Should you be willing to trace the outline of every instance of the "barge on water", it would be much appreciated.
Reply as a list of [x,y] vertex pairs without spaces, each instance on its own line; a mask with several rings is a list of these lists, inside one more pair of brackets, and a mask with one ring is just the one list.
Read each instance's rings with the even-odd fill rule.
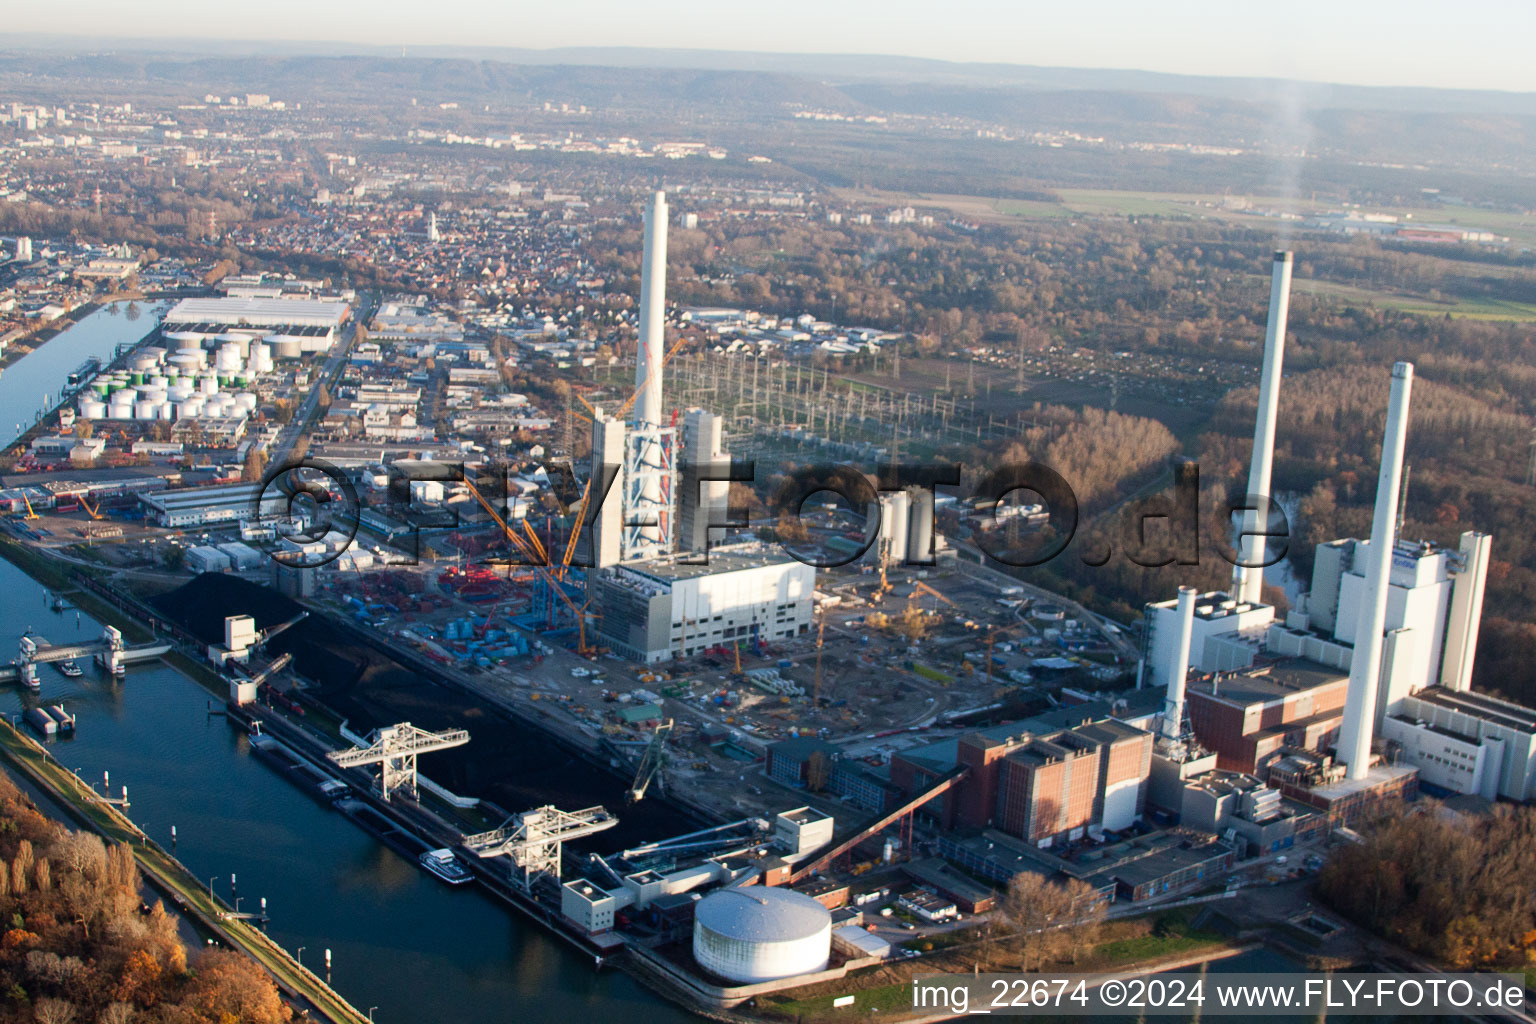
[[24,716],[29,725],[45,737],[54,737],[64,735],[74,735],[76,720],[75,716],[65,711],[62,705],[37,706],[26,711]]

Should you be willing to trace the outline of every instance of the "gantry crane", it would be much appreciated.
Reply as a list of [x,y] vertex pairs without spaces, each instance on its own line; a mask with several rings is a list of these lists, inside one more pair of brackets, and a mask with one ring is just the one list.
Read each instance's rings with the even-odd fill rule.
[[539,876],[547,874],[559,881],[563,842],[588,837],[618,825],[618,818],[599,805],[569,813],[547,804],[515,816],[502,826],[489,832],[464,837],[463,846],[483,859],[507,854],[523,872],[524,884],[530,888]]
[[329,760],[344,769],[377,763],[381,765],[380,785],[382,798],[388,802],[394,794],[403,791],[414,801],[417,796],[417,758],[420,754],[461,746],[471,739],[467,730],[457,729],[433,733],[417,728],[407,722],[378,729],[371,734],[368,746],[345,751],[334,751],[327,754]]

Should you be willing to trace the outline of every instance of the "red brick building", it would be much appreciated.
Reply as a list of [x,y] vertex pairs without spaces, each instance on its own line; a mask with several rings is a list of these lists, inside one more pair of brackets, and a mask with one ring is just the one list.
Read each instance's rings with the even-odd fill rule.
[[1201,744],[1218,755],[1218,768],[1263,776],[1269,764],[1279,758],[1284,747],[1318,751],[1334,744],[1341,728],[1348,683],[1347,675],[1313,662],[1298,659],[1238,673],[1190,682],[1186,691],[1186,707],[1192,729]]

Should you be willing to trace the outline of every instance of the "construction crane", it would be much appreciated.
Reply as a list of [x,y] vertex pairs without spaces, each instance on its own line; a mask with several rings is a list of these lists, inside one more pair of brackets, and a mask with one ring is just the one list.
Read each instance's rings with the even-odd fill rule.
[[24,491],[22,495],[25,505],[27,511],[24,520],[35,520],[40,518],[33,508],[27,495]]
[[628,794],[631,802],[637,802],[643,799],[650,784],[658,774],[664,762],[664,744],[673,727],[673,720],[669,719],[655,727],[652,737],[643,754],[635,777]]
[[915,605],[920,594],[925,593],[952,607],[956,607],[953,601],[932,587],[920,581],[916,581],[913,586],[913,590],[909,596],[908,603],[909,608]]
[[81,506],[93,520],[99,520],[103,518],[100,512],[100,505],[92,506],[86,496],[82,494],[78,499]]
[[462,845],[481,858],[507,855],[523,870],[524,884],[530,888],[539,876],[547,874],[559,881],[563,843],[597,834],[618,825],[618,818],[599,805],[572,812],[563,811],[551,805],[546,805],[515,816],[502,826],[492,831],[465,837]]
[[585,610],[577,606],[566,591],[560,576],[556,574],[548,563],[547,557],[540,557],[540,549],[536,549],[513,528],[506,521],[472,482],[466,478],[464,484],[506,536],[514,549],[526,559],[528,566],[570,610],[578,623],[579,630],[578,653],[585,657],[594,652],[587,646],[585,640]]
[[822,668],[822,654],[824,642],[825,618],[825,612],[821,612],[818,616],[818,622],[816,644],[816,656],[812,706],[813,711],[818,708],[823,677]]
[[467,730],[457,729],[434,733],[419,729],[406,722],[375,730],[369,737],[369,746],[345,751],[334,751],[327,754],[329,760],[344,769],[377,763],[381,765],[380,785],[382,799],[388,802],[394,794],[404,791],[411,800],[417,799],[417,757],[421,754],[464,745],[471,739]]

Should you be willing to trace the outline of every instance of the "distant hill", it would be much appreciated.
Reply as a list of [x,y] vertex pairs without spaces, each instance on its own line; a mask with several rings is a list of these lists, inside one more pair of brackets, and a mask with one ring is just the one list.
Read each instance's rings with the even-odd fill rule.
[[218,56],[283,55],[397,57],[409,59],[445,59],[536,66],[556,65],[632,69],[756,72],[811,78],[831,84],[861,81],[879,81],[937,85],[1009,87],[1050,92],[1077,91],[1169,93],[1270,104],[1282,93],[1308,109],[1348,109],[1432,113],[1479,113],[1536,116],[1536,93],[1396,87],[1373,87],[1246,77],[1199,76],[1135,70],[1052,67],[998,63],[946,61],[914,57],[862,54],[808,54],[631,47],[568,47],[544,49],[489,46],[377,46],[336,41],[300,42],[269,40],[141,39],[22,33],[8,35],[7,49]]

